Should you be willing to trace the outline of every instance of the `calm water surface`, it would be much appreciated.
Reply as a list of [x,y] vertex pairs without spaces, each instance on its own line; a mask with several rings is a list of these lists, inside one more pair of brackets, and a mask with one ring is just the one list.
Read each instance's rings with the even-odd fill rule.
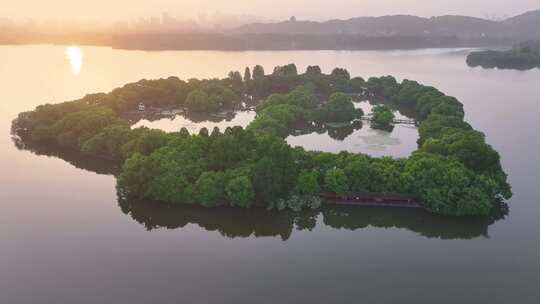
[[[308,150],[332,152],[348,151],[358,153],[365,153],[375,156],[384,156],[407,157],[417,149],[418,130],[415,126],[407,125],[396,125],[390,130],[379,130],[372,128],[369,122],[357,122],[347,126],[319,126],[316,130],[302,129],[296,130],[285,140],[293,146],[301,146]],[[143,119],[134,124],[132,128],[145,127],[159,129],[169,132],[177,132],[184,127],[192,134],[198,134],[203,127],[211,132],[216,127],[223,131],[228,127],[240,126],[246,127],[254,120],[256,115],[255,111],[240,111],[233,113],[227,113],[225,117],[212,115],[201,114],[179,115],[153,120]],[[372,114],[372,106],[368,101],[357,101],[354,106],[362,109],[366,115]],[[409,119],[398,111],[394,111],[397,119]]]
[[208,129],[211,133],[215,127],[219,128],[222,132],[228,127],[240,126],[244,127],[248,126],[251,121],[253,121],[256,115],[255,111],[240,111],[233,113],[227,113],[226,117],[222,117],[203,114],[192,117],[194,116],[177,115],[173,117],[150,121],[146,119],[141,120],[131,127],[134,128],[145,126],[145,127],[163,130],[167,132],[178,132],[180,129],[185,128],[192,134],[198,134],[203,127]]
[[[340,128],[336,128],[328,127],[324,130],[291,135],[285,140],[293,146],[301,146],[308,150],[320,151],[338,153],[341,151],[347,151],[357,153],[364,153],[378,157],[383,156],[406,157],[417,149],[418,130],[415,126],[409,125],[395,125],[389,130],[379,130],[371,127],[369,122],[364,121],[359,126]],[[371,115],[373,106],[367,101],[355,102],[355,107],[362,109],[365,115]],[[396,119],[411,119],[398,111],[394,111]]]
[[[375,52],[145,52],[86,47],[77,49],[51,46],[0,47],[0,261],[0,303],[391,303],[538,303],[540,296],[540,204],[538,197],[540,174],[539,150],[540,70],[524,72],[471,69],[465,65],[466,51],[442,50]],[[81,98],[86,93],[106,91],[141,78],[178,77],[225,77],[230,70],[241,70],[247,65],[262,64],[268,72],[275,66],[295,62],[301,70],[310,64],[318,64],[327,72],[337,66],[348,68],[352,75],[365,77],[387,75],[418,80],[459,98],[465,105],[467,120],[487,134],[487,139],[500,153],[515,194],[510,201],[510,214],[503,218],[477,219],[455,219],[432,216],[418,211],[342,208],[296,214],[227,209],[210,210],[190,207],[168,207],[144,203],[118,202],[115,191],[115,179],[105,165],[64,153],[58,159],[45,149],[19,150],[11,139],[10,124],[19,112],[33,109],[37,105]],[[416,129],[398,127],[391,133],[378,133],[365,125],[339,141],[327,133],[298,135],[288,139],[290,143],[312,149],[334,151],[345,149],[377,155],[405,156],[415,149]],[[200,128],[201,122],[177,117],[172,120],[157,122],[155,127],[173,130],[183,127]],[[249,120],[249,113],[240,113],[235,119]],[[232,121],[216,121],[210,123],[225,126]]]

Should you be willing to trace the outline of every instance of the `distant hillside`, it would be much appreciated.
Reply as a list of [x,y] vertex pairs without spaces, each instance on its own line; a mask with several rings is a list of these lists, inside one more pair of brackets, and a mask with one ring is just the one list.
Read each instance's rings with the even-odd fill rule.
[[16,30],[7,30],[0,28],[0,44],[35,44],[44,43],[98,45],[124,49],[155,50],[375,50],[474,47],[509,47],[528,40],[540,40],[540,10],[525,13],[500,22],[473,17],[448,15],[428,18],[408,15],[397,15],[377,17],[361,17],[344,20],[330,20],[324,22],[291,20],[274,23],[257,23],[245,25],[228,31],[175,31],[165,30],[152,32],[138,31],[117,31],[61,33],[38,32],[23,28]]
[[540,38],[540,10],[533,11],[527,12],[521,15],[516,16],[503,21],[503,24],[510,29],[513,34],[529,39],[536,39]]
[[398,15],[399,16],[367,17],[355,18],[347,20],[332,20],[324,22],[304,21],[287,21],[276,23],[261,23],[246,25],[235,30],[236,33],[255,34],[279,34],[302,35],[333,35],[337,34],[352,35],[379,36],[387,36],[391,35],[395,36],[404,35],[408,35],[424,31],[427,27],[426,19],[414,16]]
[[429,19],[430,26],[432,29],[432,33],[436,35],[448,35],[472,37],[477,36],[493,36],[500,37],[509,34],[504,25],[499,22],[478,18],[463,16],[454,16],[446,15],[448,16],[433,17]]
[[235,34],[291,34],[314,35],[360,35],[369,37],[392,36],[414,36],[419,37],[452,36],[463,38],[483,38],[488,37],[497,38],[506,37],[519,38],[523,37],[528,39],[540,36],[540,31],[531,29],[540,29],[540,10],[520,15],[501,22],[466,16],[444,16],[425,18],[407,15],[397,15],[377,17],[362,17],[345,20],[330,20],[325,22],[303,21],[292,20],[275,23],[260,23],[244,25],[234,30]]

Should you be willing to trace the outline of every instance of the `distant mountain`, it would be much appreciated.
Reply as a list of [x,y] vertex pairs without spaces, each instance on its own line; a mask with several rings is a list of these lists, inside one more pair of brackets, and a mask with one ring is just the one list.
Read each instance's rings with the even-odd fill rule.
[[529,39],[540,38],[540,10],[536,10],[534,11],[530,11],[520,15],[507,19],[502,22],[505,26],[511,29],[511,32],[521,37],[524,37]]
[[330,20],[325,22],[303,21],[292,20],[275,23],[259,23],[244,25],[232,31],[237,34],[264,34],[317,35],[360,35],[368,37],[395,36],[407,36],[428,37],[453,36],[461,38],[473,38],[490,37],[495,38],[508,37],[517,38],[516,34],[527,38],[540,37],[540,31],[532,29],[540,29],[540,10],[520,15],[501,22],[466,16],[442,16],[427,18],[408,15],[396,15],[377,17],[361,17],[344,20]]
[[499,37],[507,34],[507,31],[504,25],[499,22],[479,18],[463,16],[454,16],[449,15],[445,16],[433,17],[429,19],[430,26],[433,34],[438,35],[467,36],[465,37],[484,36],[495,36]]
[[59,33],[37,32],[28,29],[10,30],[0,27],[0,44],[39,44],[44,43],[98,45],[124,49],[157,50],[377,50],[439,48],[474,47],[509,47],[528,40],[540,40],[540,10],[528,12],[502,21],[495,21],[472,17],[450,15],[427,18],[409,15],[396,15],[377,17],[361,17],[344,20],[335,19],[323,22],[309,21],[300,21],[295,18],[286,21],[274,23],[256,23],[244,25],[231,30],[219,31],[200,31],[194,30],[183,32],[167,30],[151,31],[123,30],[106,31],[94,33],[88,32]]
[[253,34],[271,34],[312,35],[333,35],[337,34],[352,35],[378,36],[399,35],[422,32],[428,28],[427,19],[413,16],[403,15],[396,15],[394,16],[372,17],[362,17],[345,20],[330,20],[325,22],[303,21],[298,21],[292,20],[275,23],[260,23],[244,25],[235,30],[236,33]]

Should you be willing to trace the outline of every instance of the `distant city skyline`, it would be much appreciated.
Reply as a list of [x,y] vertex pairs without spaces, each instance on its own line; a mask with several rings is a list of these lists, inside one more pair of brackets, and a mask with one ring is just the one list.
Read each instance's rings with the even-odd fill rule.
[[331,2],[324,0],[312,0],[308,1],[294,0],[239,0],[221,1],[199,0],[118,0],[114,1],[106,0],[80,1],[70,0],[17,0],[3,7],[0,18],[7,18],[19,21],[23,21],[28,19],[70,21],[101,23],[108,23],[119,21],[131,20],[143,17],[158,16],[165,12],[174,17],[184,19],[204,20],[205,16],[210,16],[217,20],[222,19],[229,22],[275,21],[282,20],[294,15],[300,20],[324,20],[336,18],[342,19],[361,16],[375,16],[397,14],[407,14],[427,17],[439,15],[455,14],[497,19],[516,15],[531,10],[540,9],[540,4],[538,0],[515,0],[509,3],[508,0],[419,0],[335,0]]

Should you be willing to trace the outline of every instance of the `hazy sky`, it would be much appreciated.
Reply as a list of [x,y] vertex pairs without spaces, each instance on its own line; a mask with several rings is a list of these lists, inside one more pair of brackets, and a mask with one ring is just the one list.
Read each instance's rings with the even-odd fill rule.
[[384,0],[233,0],[86,0],[0,0],[3,4],[0,13],[0,17],[17,19],[26,18],[50,19],[93,20],[108,21],[160,14],[168,11],[172,16],[181,17],[196,17],[202,13],[212,14],[218,11],[224,14],[237,15],[245,14],[254,15],[267,19],[283,19],[291,15],[295,15],[300,19],[315,19],[344,18],[356,16],[369,16],[389,14],[412,14],[426,16],[449,14],[464,14],[482,17],[489,16],[515,15],[531,9],[540,9],[540,0]]

